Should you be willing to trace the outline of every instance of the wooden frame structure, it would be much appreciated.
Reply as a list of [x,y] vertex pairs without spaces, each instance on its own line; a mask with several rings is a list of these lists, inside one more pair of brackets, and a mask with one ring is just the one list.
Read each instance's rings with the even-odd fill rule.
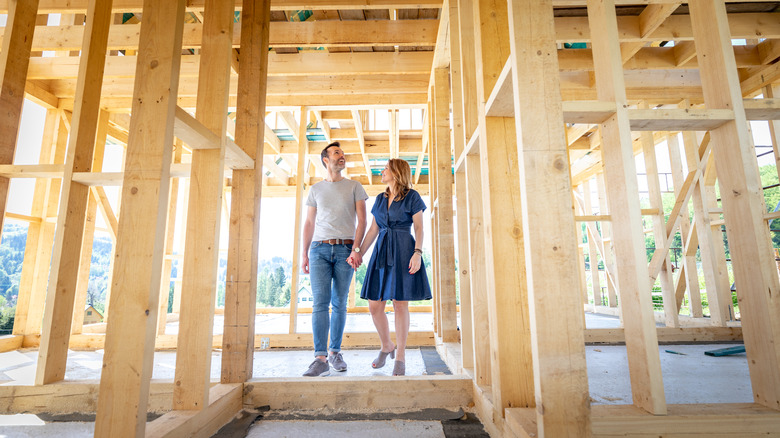
[[[780,434],[780,281],[766,221],[779,216],[766,210],[748,120],[768,120],[775,157],[780,163],[780,4],[771,1],[675,0],[384,0],[308,2],[310,20],[292,21],[287,13],[305,6],[290,0],[0,0],[0,14],[7,14],[0,57],[0,217],[30,222],[13,336],[0,338],[0,351],[39,347],[35,388],[1,387],[2,412],[33,411],[55,392],[96,413],[96,436],[210,436],[245,406],[271,405],[273,409],[326,409],[291,395],[320,389],[355,392],[378,384],[397,396],[388,400],[360,400],[342,409],[456,407],[472,405],[492,436],[759,436]],[[383,189],[374,175],[383,158],[400,157],[411,161],[417,190],[430,196],[433,251],[432,306],[433,332],[410,333],[409,345],[436,345],[457,376],[425,376],[375,382],[359,378],[315,385],[296,379],[253,379],[256,315],[255,298],[261,195],[296,198],[295,272],[298,268],[300,213],[305,187],[321,179],[318,150],[334,139],[341,141],[348,163],[347,174],[374,194]],[[745,341],[754,396],[751,404],[670,405],[665,399],[658,342],[741,340]],[[633,404],[609,407],[590,403],[585,356],[587,342],[625,342],[628,355]],[[115,245],[108,322],[99,330],[80,326],[77,316],[85,296],[95,215],[102,214]],[[39,165],[14,164],[23,95],[47,109]],[[106,349],[100,382],[64,385],[67,348]],[[230,225],[225,310],[213,308],[221,221]],[[36,178],[31,214],[6,211],[10,178]],[[173,252],[182,253],[183,273],[172,304],[181,319],[178,337],[164,333]],[[150,381],[154,349],[177,348],[176,378],[171,384]],[[669,150],[674,205],[664,212],[656,151],[663,142]],[[272,346],[309,347],[311,338],[296,332],[297,301],[293,292],[289,334],[268,336]],[[621,329],[585,329],[583,303],[586,310],[623,316]],[[106,137],[125,147],[121,172],[103,172]],[[741,315],[735,320],[722,226],[726,233]],[[420,110],[426,119],[420,129],[401,129],[400,111]],[[642,207],[635,158],[640,153],[644,159],[649,205]],[[221,382],[210,383],[211,348],[223,348]],[[346,333],[345,346],[376,345],[373,333]],[[682,237],[680,269],[671,265],[670,246],[678,232]],[[372,110],[388,114],[387,130],[369,129]],[[121,186],[121,213],[109,202],[104,186]],[[224,336],[212,336],[209,331],[215,312],[224,312]],[[664,312],[653,311],[652,288],[657,279]],[[656,245],[649,259],[643,241],[651,232]],[[47,14],[61,14],[59,25],[46,25]],[[175,230],[175,215],[186,217],[186,227]],[[174,233],[180,233],[183,248],[173,248]],[[147,424],[148,411],[166,414]],[[263,121],[271,113],[279,123],[273,128]],[[416,391],[414,407],[404,395]],[[689,316],[681,314],[687,296]]]

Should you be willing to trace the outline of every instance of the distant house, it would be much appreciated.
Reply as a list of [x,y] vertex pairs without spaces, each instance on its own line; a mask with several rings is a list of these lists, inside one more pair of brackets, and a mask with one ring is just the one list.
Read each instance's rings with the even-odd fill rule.
[[311,291],[305,286],[301,286],[298,291],[298,307],[313,307],[313,297]]
[[92,306],[90,305],[86,305],[84,313],[84,324],[102,323],[103,319],[103,315]]

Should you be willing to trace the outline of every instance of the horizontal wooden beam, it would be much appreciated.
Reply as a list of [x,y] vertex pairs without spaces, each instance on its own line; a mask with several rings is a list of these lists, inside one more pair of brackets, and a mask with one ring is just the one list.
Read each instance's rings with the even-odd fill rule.
[[[427,93],[414,93],[394,94],[389,92],[380,94],[323,94],[316,92],[308,95],[268,95],[266,110],[278,110],[291,109],[296,107],[305,106],[318,110],[352,108],[360,110],[377,109],[423,109],[427,100]],[[100,106],[107,111],[125,113],[131,111],[132,97],[102,97]],[[178,106],[187,109],[194,109],[196,104],[196,96],[186,96],[177,98]],[[59,99],[59,102],[63,108],[69,110],[73,108],[73,98]],[[232,94],[229,98],[229,110],[235,110],[236,104],[236,96]]]
[[[406,46],[413,47],[427,46],[431,47],[435,45],[439,20],[393,20],[347,21],[333,20],[327,21],[289,22],[283,21],[271,22],[270,33],[270,46],[287,48],[306,47]],[[33,51],[72,51],[81,50],[84,26],[36,26],[32,46]],[[109,33],[108,50],[137,50],[141,24],[125,24],[112,26]],[[185,24],[182,46],[186,49],[196,49],[201,47],[203,24]],[[233,36],[233,47],[237,49],[240,45],[240,24],[236,23]],[[5,30],[1,27],[0,34]]]
[[[414,0],[308,0],[304,2],[297,0],[274,0],[271,5],[271,11],[310,10],[320,10],[405,9],[432,8],[440,8],[443,1],[429,0],[424,1]],[[71,14],[78,13],[86,13],[88,0],[40,0],[38,14],[65,13]],[[113,12],[141,12],[143,0],[115,0],[112,5]],[[205,0],[188,0],[186,10],[199,12],[205,9]],[[7,13],[9,0],[0,0],[0,13]],[[236,10],[242,10],[242,0],[236,0]]]
[[[667,414],[661,416],[653,415],[633,405],[591,405],[591,428],[593,437],[647,437],[651,436],[698,437],[702,436],[720,438],[739,436],[773,436],[780,433],[780,412],[752,403],[725,403],[721,404],[693,404],[667,405]],[[538,434],[535,408],[510,408],[505,411],[507,435],[522,437],[534,437]]]
[[[259,347],[261,343],[261,338],[268,338],[270,342],[270,348],[304,348],[309,346],[313,343],[311,333],[303,333],[299,334],[255,334],[255,345]],[[92,351],[104,348],[105,334],[100,333],[82,334],[71,335],[70,339],[69,348],[73,350],[87,350]],[[343,343],[347,347],[372,347],[378,345],[380,337],[374,332],[358,332],[354,333],[345,333]],[[433,332],[427,331],[422,332],[414,331],[409,333],[407,345],[412,346],[435,346],[435,338]],[[158,335],[155,344],[155,350],[169,350],[176,349],[178,340],[176,335]],[[40,335],[25,335],[21,348],[37,348],[40,343]],[[219,349],[222,345],[222,335],[213,335],[213,347]]]
[[[318,410],[345,412],[362,409],[373,412],[382,411],[417,411],[434,408],[439,409],[457,409],[473,405],[472,379],[464,375],[429,375],[400,377],[384,376],[353,376],[348,378],[308,379],[291,378],[263,379],[252,380],[247,386],[244,405],[250,408],[268,406],[273,410],[297,411]],[[321,396],[328,393],[328,397]]]
[[[287,54],[269,53],[268,76],[301,76],[330,75],[334,76],[384,74],[427,74],[431,68],[433,52],[420,51],[412,52],[363,52],[331,53],[318,51]],[[40,57],[32,58],[28,70],[28,80],[77,79],[80,57],[76,56],[67,57]],[[129,78],[134,76],[137,56],[109,56],[106,61],[104,77],[109,78],[124,77]],[[200,55],[182,55],[180,77],[197,77],[199,72]],[[231,76],[238,77],[234,72]]]

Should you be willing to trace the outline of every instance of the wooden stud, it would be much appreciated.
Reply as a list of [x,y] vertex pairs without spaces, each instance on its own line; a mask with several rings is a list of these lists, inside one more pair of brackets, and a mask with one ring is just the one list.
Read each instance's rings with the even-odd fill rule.
[[[41,310],[45,294],[45,286],[39,287],[47,275],[43,275],[40,271],[44,264],[48,272],[50,258],[39,259],[38,256],[42,250],[51,251],[54,224],[49,223],[44,220],[49,211],[47,207],[50,190],[55,190],[59,194],[59,185],[53,180],[49,181],[37,178],[35,185],[30,214],[40,220],[29,224],[28,229],[19,287],[13,330],[13,334],[18,335],[39,333],[40,329],[42,312],[36,312],[36,308]],[[58,142],[58,128],[60,124],[59,111],[51,109],[46,112],[39,162],[43,164],[49,164],[55,159]],[[34,324],[38,328],[32,333],[28,333],[28,326]],[[35,293],[39,288],[43,293]],[[36,304],[36,296],[41,296]],[[47,241],[42,240],[48,235]],[[64,148],[60,155],[64,155]],[[39,317],[35,318],[36,313]]]
[[780,327],[776,323],[780,318],[780,310],[773,296],[780,292],[780,287],[768,230],[763,217],[766,210],[759,178],[756,171],[755,152],[750,146],[739,80],[730,41],[731,37],[724,2],[693,0],[689,3],[694,34],[700,59],[702,83],[707,108],[728,108],[734,110],[735,119],[710,132],[712,138],[714,158],[721,190],[723,209],[743,325],[743,329],[755,402],[776,410],[780,408],[780,347],[777,342],[780,337]]
[[666,407],[650,292],[649,278],[641,226],[641,211],[638,198],[638,187],[630,134],[625,87],[618,43],[616,14],[613,0],[588,0],[588,19],[593,39],[592,45],[599,101],[612,101],[616,103],[616,113],[601,124],[602,145],[606,184],[609,198],[613,229],[613,240],[618,272],[617,280],[623,314],[632,316],[624,320],[629,367],[633,401],[635,405],[653,414],[662,415],[666,412]]
[[51,266],[51,273],[47,293],[41,344],[37,365],[36,384],[45,384],[64,379],[66,366],[68,339],[70,335],[87,210],[89,195],[89,187],[72,181],[72,175],[76,172],[88,172],[92,170],[97,128],[100,109],[101,87],[106,54],[106,46],[110,24],[112,0],[102,1],[92,0],[89,5],[89,11],[85,28],[83,45],[85,56],[82,60],[78,82],[76,105],[73,113],[68,152],[66,159]]
[[[591,278],[593,298],[594,304],[598,306],[603,306],[604,302],[603,291],[602,291],[598,257],[597,252],[597,246],[598,232],[595,227],[587,227],[588,252],[589,256],[589,265],[591,273]],[[583,185],[583,202],[584,212],[587,216],[593,213],[591,200],[592,196],[592,190],[590,182],[586,181]],[[605,265],[606,268],[606,260]]]
[[[156,335],[164,335],[166,330],[171,278],[173,260],[176,217],[179,194],[179,185],[180,183],[178,178],[172,178],[169,191],[169,202],[167,216],[165,247],[164,251],[165,257],[163,264],[160,289],[160,298],[158,319]],[[181,140],[177,140],[174,145],[173,160],[174,163],[180,163],[183,150],[183,144]]]
[[[455,187],[457,223],[459,292],[461,307],[461,360],[463,367],[473,369],[474,365],[473,326],[471,299],[471,290],[469,280],[470,263],[469,254],[469,224],[467,190],[467,176],[464,169],[455,172]],[[453,127],[452,135],[454,156],[459,157],[464,150],[466,139],[464,135],[463,120],[464,116],[463,93],[461,78],[462,63],[460,57],[459,11],[457,1],[453,1],[448,4],[451,61],[450,65]]]
[[[640,135],[640,139],[646,171],[650,208],[659,210],[656,214],[652,215],[653,233],[656,251],[670,251],[666,245],[667,236],[665,223],[655,144],[652,132],[644,131]],[[675,291],[670,258],[666,256],[660,270],[659,276],[663,301],[665,323],[667,327],[679,327],[678,310],[676,304]],[[647,107],[646,102],[639,107]]]
[[306,129],[308,117],[308,109],[305,107],[300,107],[300,121],[298,131],[298,135],[301,140],[299,143],[297,161],[295,201],[295,219],[293,242],[293,256],[292,267],[290,313],[289,334],[297,333],[297,294],[301,267],[300,266],[300,261],[302,245],[301,238],[302,228],[305,181],[305,171],[306,155],[308,151],[308,140],[306,134]]
[[439,249],[438,258],[433,261],[438,265],[439,271],[441,322],[440,332],[443,342],[455,342],[459,340],[455,294],[455,263],[453,211],[453,192],[452,157],[450,137],[449,102],[449,69],[434,69],[435,125],[435,144],[431,149],[436,149],[435,160],[430,167],[436,171],[437,232],[434,236],[438,241]]
[[179,325],[179,342],[176,360],[174,399],[174,410],[199,410],[208,406],[211,365],[211,353],[210,337],[212,329],[216,291],[221,208],[222,204],[226,135],[226,119],[228,100],[228,88],[231,64],[231,47],[234,18],[234,1],[208,0],[204,11],[203,40],[196,119],[220,138],[220,149],[195,149],[192,154],[189,201],[189,208],[198,214],[188,215],[183,268],[182,298]]
[[531,350],[531,331],[529,318],[526,271],[519,177],[517,135],[513,118],[486,117],[484,104],[510,52],[506,2],[498,1],[474,2],[475,49],[477,64],[477,94],[479,105],[479,136],[485,245],[486,285],[489,320],[491,359],[491,379],[494,414],[497,418],[503,418],[505,407],[534,406],[534,375]]
[[[38,0],[10,1],[8,9],[7,22],[4,31],[0,53],[0,131],[4,133],[0,138],[0,164],[12,164],[14,159],[24,97],[26,78],[35,28],[38,5]],[[2,229],[8,196],[8,190],[10,182],[8,178],[0,177],[0,229]]]
[[241,383],[251,378],[253,368],[256,297],[262,187],[262,167],[266,125],[264,121],[266,80],[267,76],[270,11],[270,1],[243,1],[241,59],[239,64],[240,88],[236,121],[236,143],[255,161],[255,169],[245,170],[234,170],[231,196],[230,235],[228,251],[221,383]]
[[152,372],[154,344],[164,246],[173,138],[173,127],[184,16],[184,0],[164,2],[145,0],[136,81],[136,92],[129,131],[121,204],[122,210],[119,220],[110,306],[112,310],[108,321],[95,429],[95,437],[144,436]]
[[[678,278],[678,284],[683,286],[677,286],[675,290],[683,290],[687,289],[689,297],[691,316],[696,317],[702,317],[702,305],[698,279],[698,269],[695,255],[697,243],[688,236],[695,236],[695,224],[691,224],[686,203],[682,210],[682,216],[679,229],[682,237],[682,268]],[[678,137],[676,134],[667,136],[667,144],[669,152],[675,196],[679,195],[684,182]],[[679,299],[676,299],[676,308],[680,308]]]
[[[537,428],[541,436],[590,436],[590,402],[584,343],[584,317],[580,300],[575,224],[571,201],[571,187],[567,146],[565,136],[558,70],[552,0],[512,0],[508,4],[511,76],[515,92],[513,96],[522,205],[522,221],[527,279],[527,304],[530,320],[530,340],[532,349]],[[546,111],[538,111],[540,104]]]
[[[607,280],[607,299],[609,307],[617,307],[618,304],[617,299],[616,281],[614,277],[617,274],[613,268],[614,264],[614,250],[613,252],[611,224],[605,221],[601,223],[601,229],[604,245],[604,252],[602,255],[606,266],[611,268],[606,272]],[[596,175],[596,180],[598,192],[599,204],[599,210],[600,214],[608,214],[609,211],[603,172]]]
[[[73,309],[73,316],[71,324],[71,334],[81,333],[84,319],[84,308],[86,303],[93,244],[97,209],[99,201],[92,191],[90,191],[86,213],[86,219],[84,228],[80,262],[77,275],[76,292]],[[101,111],[97,123],[97,129],[92,168],[102,170],[105,147],[107,136],[109,117],[109,112]]]
[[[724,247],[720,227],[713,231],[706,201],[707,191],[704,187],[705,183],[699,180],[693,193],[692,198],[695,225],[698,238],[697,238],[705,281],[708,302],[712,324],[718,326],[725,326],[730,317],[729,311],[731,299],[730,283],[727,268]],[[687,131],[682,133],[686,159],[689,169],[698,164],[698,146],[695,132]]]

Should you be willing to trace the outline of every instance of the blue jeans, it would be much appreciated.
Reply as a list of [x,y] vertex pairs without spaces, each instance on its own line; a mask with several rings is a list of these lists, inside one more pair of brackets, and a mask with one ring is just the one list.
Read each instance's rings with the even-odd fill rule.
[[[327,356],[328,350],[338,353],[341,349],[342,338],[346,322],[347,304],[350,284],[354,270],[346,261],[352,250],[352,246],[343,244],[333,245],[326,243],[312,242],[309,252],[310,279],[312,286],[313,303],[312,316],[312,327],[315,352],[315,356]],[[327,348],[328,334],[330,330],[330,346]],[[332,313],[329,318],[329,307],[332,307]]]

